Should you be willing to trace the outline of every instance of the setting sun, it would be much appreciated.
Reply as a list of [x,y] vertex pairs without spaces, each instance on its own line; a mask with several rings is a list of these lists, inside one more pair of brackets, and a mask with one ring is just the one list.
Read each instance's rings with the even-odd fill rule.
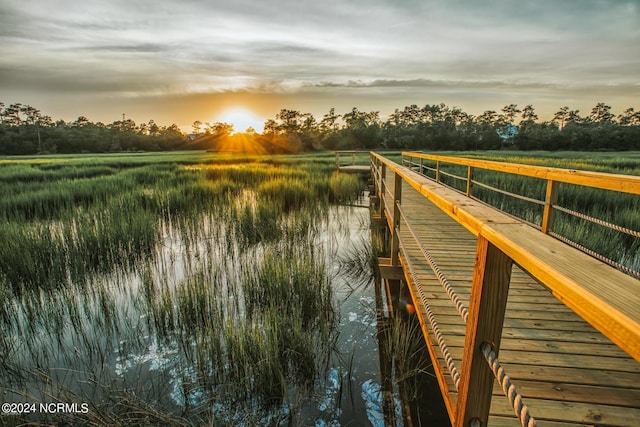
[[261,133],[263,131],[264,123],[264,119],[256,115],[251,111],[244,108],[233,108],[222,113],[218,121],[233,124],[235,133],[244,132],[249,128],[253,128],[257,133]]

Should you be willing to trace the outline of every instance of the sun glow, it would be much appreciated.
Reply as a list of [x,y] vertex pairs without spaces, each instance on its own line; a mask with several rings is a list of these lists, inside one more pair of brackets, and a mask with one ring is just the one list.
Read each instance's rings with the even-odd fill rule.
[[263,131],[264,123],[264,119],[258,116],[251,111],[244,108],[233,108],[222,113],[217,121],[232,124],[234,128],[234,133],[242,133],[251,127],[255,132],[260,133]]

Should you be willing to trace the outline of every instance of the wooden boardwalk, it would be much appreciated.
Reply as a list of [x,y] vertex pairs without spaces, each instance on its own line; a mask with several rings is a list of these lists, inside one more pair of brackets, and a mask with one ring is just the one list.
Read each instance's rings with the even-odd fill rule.
[[345,166],[341,166],[337,168],[340,172],[349,173],[356,173],[365,175],[369,175],[370,173],[370,168],[369,166],[361,165],[349,165]]
[[[547,288],[514,263],[508,288],[508,295],[499,351],[499,360],[539,426],[640,426],[640,364],[555,297]],[[476,236],[404,181],[401,187],[403,218],[400,222],[399,251],[400,263],[418,315],[432,359],[439,360],[434,365],[447,407],[453,422],[458,401],[457,387],[447,368],[447,363],[430,318],[435,320],[440,337],[448,349],[454,366],[460,371],[462,367],[467,326],[424,255],[426,250],[465,307],[469,308],[478,240]],[[521,424],[499,384],[495,380],[488,421],[488,426],[516,426]],[[387,207],[394,206],[390,190],[384,198]],[[387,172],[388,181],[393,182],[392,173]]]

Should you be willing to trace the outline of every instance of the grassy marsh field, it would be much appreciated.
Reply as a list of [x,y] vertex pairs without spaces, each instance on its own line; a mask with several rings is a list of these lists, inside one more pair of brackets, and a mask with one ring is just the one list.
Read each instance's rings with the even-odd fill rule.
[[[273,157],[231,157],[200,153],[151,154],[0,159],[0,238],[4,243],[0,251],[0,323],[2,327],[0,388],[7,402],[88,402],[89,412],[71,415],[74,424],[140,425],[144,423],[182,425],[253,425],[257,423],[302,422],[300,409],[314,399],[317,388],[331,372],[346,372],[335,360],[339,316],[330,264],[339,250],[336,236],[349,235],[345,218],[332,213],[336,206],[357,200],[364,185],[354,176],[335,173],[332,155]],[[69,414],[40,417],[32,415],[3,417],[3,422],[70,422]]]

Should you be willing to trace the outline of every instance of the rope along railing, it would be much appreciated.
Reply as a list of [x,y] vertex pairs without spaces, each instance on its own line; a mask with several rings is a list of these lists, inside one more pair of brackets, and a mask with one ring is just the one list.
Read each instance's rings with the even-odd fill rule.
[[559,240],[601,261],[635,278],[640,279],[640,272],[636,271],[618,263],[600,254],[561,235],[554,232],[549,232],[549,236],[550,235]]
[[534,427],[537,425],[535,419],[531,416],[528,408],[524,403],[521,395],[517,392],[516,388],[512,383],[510,378],[506,373],[491,345],[485,342],[486,343],[481,344],[481,350],[493,373],[496,379],[500,385],[504,393],[507,397],[523,427]]
[[[471,180],[472,184],[479,186],[494,192],[512,197],[521,200],[542,206],[544,206],[544,201],[528,197],[497,188],[497,187],[492,186],[475,180]],[[447,186],[457,191],[459,191],[455,187]],[[538,228],[541,226],[531,223]],[[479,200],[475,196],[474,199]],[[460,179],[465,179],[464,177]]]
[[569,214],[580,218],[594,223],[628,235],[640,238],[640,232],[616,225],[597,218],[592,217],[558,205],[554,205],[555,209]]
[[437,343],[444,357],[447,368],[457,391],[458,389],[461,376],[455,365],[453,358],[450,353],[435,317],[432,311],[427,298],[425,294],[420,280],[415,273],[411,259],[405,254],[407,253],[404,241],[401,236],[398,229],[395,230],[398,235],[399,245],[403,254],[412,280],[423,304],[432,330],[436,337]]
[[[544,207],[540,225],[520,215],[515,215],[519,219],[562,241],[631,276],[640,279],[640,273],[633,264],[631,267],[593,250],[565,235],[553,230],[554,211],[562,212],[573,217],[622,233],[635,237],[640,239],[640,232],[614,223],[563,207],[557,203],[558,193],[556,182],[565,182],[575,185],[585,187],[601,188],[598,184],[590,184],[589,180],[615,180],[616,175],[608,174],[598,174],[581,171],[577,171],[585,175],[583,180],[574,177],[576,171],[572,171],[524,165],[515,165],[503,163],[496,169],[491,168],[500,162],[483,161],[461,158],[446,158],[442,156],[423,155],[416,153],[403,153],[402,164],[428,178],[481,202],[486,203],[471,193],[471,189],[475,186],[499,194],[539,206]],[[545,200],[538,199],[498,188],[473,178],[473,168],[547,180],[548,188]],[[442,170],[442,163],[463,166],[467,166],[468,176],[464,177]],[[616,189],[631,194],[639,194],[640,178],[624,176],[630,182],[626,188]],[[441,176],[446,176],[461,182],[466,182],[466,192],[444,182]],[[429,160],[436,163],[436,168],[425,165],[424,160]],[[552,169],[553,178],[544,177]],[[428,175],[425,171],[433,172],[436,178]],[[414,158],[420,159],[419,163],[415,162]],[[563,178],[562,173],[571,178]],[[601,187],[606,190],[611,188]]]
[[[495,377],[509,401],[523,427],[535,427],[536,423],[534,418],[530,415],[528,407],[524,405],[522,397],[517,391],[510,378],[506,373],[490,344],[483,343],[481,349]],[[415,273],[411,259],[408,255],[404,242],[397,228],[399,243],[410,274],[427,313],[427,317],[436,337],[438,345],[444,357],[444,359],[457,391],[459,388],[460,374],[449,351],[434,315],[430,307],[420,281]],[[434,272],[464,321],[466,323],[468,319],[468,311],[429,252],[419,240],[416,231],[408,220],[399,202],[397,202],[400,213],[404,223]]]
[[420,241],[414,228],[407,219],[404,211],[398,202],[399,211],[405,224],[433,271],[460,315],[466,324],[468,317],[468,310],[460,299],[451,285],[431,255],[425,247]]
[[[437,343],[444,358],[445,363],[457,391],[460,386],[461,375],[456,366],[425,293],[420,279],[415,272],[414,266],[398,227],[394,231],[398,238],[399,247],[415,289],[423,305],[427,319],[436,338]],[[485,343],[480,348],[496,379],[501,386],[515,413],[520,420],[523,427],[535,427],[536,423],[534,418],[530,415],[528,407],[524,405],[522,397],[517,392],[509,377],[505,372],[491,346]],[[468,310],[460,299],[444,274],[424,245],[420,242],[415,229],[409,221],[398,199],[396,206],[404,225],[414,239],[423,255],[465,323],[467,323],[469,314]]]

